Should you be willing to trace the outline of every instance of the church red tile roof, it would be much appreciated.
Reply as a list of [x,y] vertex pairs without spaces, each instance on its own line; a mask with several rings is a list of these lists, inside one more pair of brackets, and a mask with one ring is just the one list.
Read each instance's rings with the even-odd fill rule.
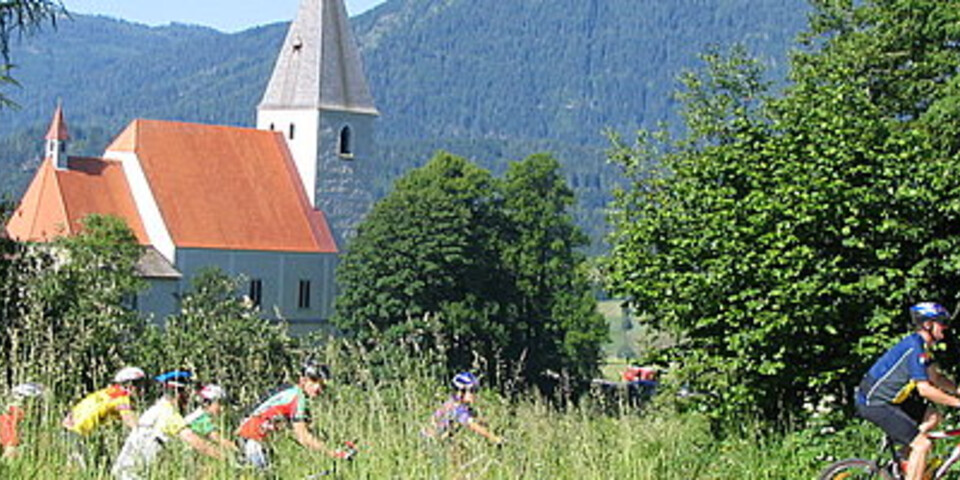
[[32,182],[7,224],[7,233],[13,238],[23,241],[49,241],[59,236],[75,234],[81,230],[80,220],[93,213],[116,216],[125,220],[141,244],[149,243],[121,166],[118,162],[108,161],[101,159],[72,157],[69,161],[69,169],[61,170],[55,168],[51,159],[44,160]]
[[[170,236],[177,248],[195,248],[316,253],[337,253],[336,245],[324,215],[310,204],[284,139],[279,133],[245,128],[135,119],[109,146],[104,157],[115,158],[124,152],[136,154]],[[44,161],[5,228],[9,237],[24,241],[49,241],[56,237],[79,233],[81,219],[92,213],[107,214],[125,219],[141,244],[151,244],[121,162],[117,160],[70,157],[68,169],[57,169],[50,158]]]
[[135,120],[116,139],[106,151],[136,153],[174,244],[178,247],[247,250],[335,253],[337,249],[323,213],[314,209],[310,203],[284,139],[279,133],[246,128],[151,120]]

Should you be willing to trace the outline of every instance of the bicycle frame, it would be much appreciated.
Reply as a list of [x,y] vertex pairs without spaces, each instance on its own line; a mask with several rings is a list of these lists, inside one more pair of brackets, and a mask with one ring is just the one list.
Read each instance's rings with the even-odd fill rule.
[[[960,458],[960,444],[953,446],[949,455],[943,463],[937,468],[936,472],[932,478],[936,480],[943,478],[950,469]],[[933,440],[937,440],[960,437],[960,429],[953,429],[942,431],[930,432],[926,435]]]
[[[878,459],[873,463],[882,468],[885,456],[892,461],[893,474],[898,478],[903,478],[904,472],[900,470],[899,462],[902,458],[896,444],[888,437],[884,436],[882,442]],[[938,466],[934,475],[929,478],[932,480],[939,480],[945,477],[947,472],[960,460],[960,444],[956,444],[951,450],[944,462]],[[960,437],[960,428],[956,429],[928,432],[927,436],[934,441]],[[888,451],[890,456],[884,455],[883,451]]]

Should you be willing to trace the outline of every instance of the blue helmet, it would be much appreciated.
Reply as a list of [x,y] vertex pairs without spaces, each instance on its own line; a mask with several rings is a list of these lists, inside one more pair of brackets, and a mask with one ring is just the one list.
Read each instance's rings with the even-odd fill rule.
[[182,388],[190,386],[192,383],[192,373],[188,371],[176,370],[174,371],[170,371],[156,376],[153,378],[167,388]]
[[910,308],[910,314],[915,324],[919,325],[927,321],[933,321],[944,324],[948,323],[951,317],[950,313],[940,304],[933,302],[923,302],[915,305]]
[[453,386],[458,390],[468,390],[477,388],[479,385],[479,380],[473,373],[467,372],[462,372],[455,375],[452,380]]

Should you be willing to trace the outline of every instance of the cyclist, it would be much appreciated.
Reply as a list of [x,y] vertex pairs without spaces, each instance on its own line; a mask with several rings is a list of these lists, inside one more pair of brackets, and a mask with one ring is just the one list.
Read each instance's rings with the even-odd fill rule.
[[2,458],[13,458],[19,455],[18,448],[20,444],[19,425],[26,417],[30,400],[43,394],[45,388],[37,383],[29,382],[15,386],[11,391],[11,401],[0,415],[0,445],[3,449]]
[[309,360],[302,368],[297,384],[290,386],[283,386],[256,407],[250,415],[242,421],[236,433],[241,437],[243,454],[246,461],[259,469],[264,470],[270,467],[270,451],[265,443],[272,433],[280,429],[286,424],[290,424],[295,439],[302,446],[310,450],[321,452],[335,458],[348,458],[352,454],[348,451],[329,449],[324,442],[311,433],[310,428],[311,418],[308,399],[317,397],[323,390],[330,377],[330,371],[327,365]]
[[949,312],[939,304],[930,301],[913,305],[909,310],[916,330],[902,340],[881,356],[865,375],[855,393],[855,403],[858,414],[881,428],[894,441],[904,446],[909,453],[906,469],[906,480],[919,480],[925,469],[926,457],[933,443],[925,434],[936,426],[942,417],[927,402],[931,402],[953,407],[960,407],[956,384],[942,375],[933,363],[927,347],[944,339],[950,318]]
[[226,398],[226,391],[217,384],[206,384],[196,393],[201,400],[202,406],[184,418],[190,429],[200,437],[208,439],[225,450],[238,452],[239,450],[236,444],[219,434],[214,418],[219,416],[222,411],[222,403]]
[[185,419],[180,413],[185,407],[190,395],[192,386],[192,373],[178,370],[164,373],[154,378],[162,388],[162,395],[139,419],[137,427],[127,438],[113,468],[113,475],[120,480],[138,480],[155,460],[157,455],[172,439],[177,438],[181,440],[193,449],[203,454],[216,459],[222,458],[222,454],[216,446],[205,440],[188,428]]
[[441,440],[451,439],[458,427],[463,426],[496,445],[500,445],[505,441],[490,431],[476,415],[472,407],[476,397],[476,391],[479,387],[479,379],[469,371],[456,374],[451,381],[455,392],[441,407],[434,412],[431,425],[426,428],[421,432],[424,436]]
[[131,429],[135,428],[137,423],[137,415],[133,407],[133,399],[139,394],[141,382],[147,377],[143,370],[137,367],[127,366],[115,373],[112,384],[88,395],[75,405],[63,420],[62,425],[67,431],[67,438],[72,447],[70,457],[73,462],[84,468],[88,452],[83,440],[102,424],[118,417],[125,426]]

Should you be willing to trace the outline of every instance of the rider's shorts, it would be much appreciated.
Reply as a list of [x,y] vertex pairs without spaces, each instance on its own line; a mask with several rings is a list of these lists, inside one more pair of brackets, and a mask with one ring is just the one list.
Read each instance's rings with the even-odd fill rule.
[[244,455],[245,461],[249,464],[260,470],[267,470],[270,466],[270,453],[268,448],[262,443],[258,441],[249,439],[243,439],[242,447]]
[[862,417],[878,426],[897,444],[909,445],[919,433],[918,427],[927,408],[927,404],[915,396],[911,396],[901,404],[880,403],[875,405],[863,405],[858,402],[856,404],[857,413]]

